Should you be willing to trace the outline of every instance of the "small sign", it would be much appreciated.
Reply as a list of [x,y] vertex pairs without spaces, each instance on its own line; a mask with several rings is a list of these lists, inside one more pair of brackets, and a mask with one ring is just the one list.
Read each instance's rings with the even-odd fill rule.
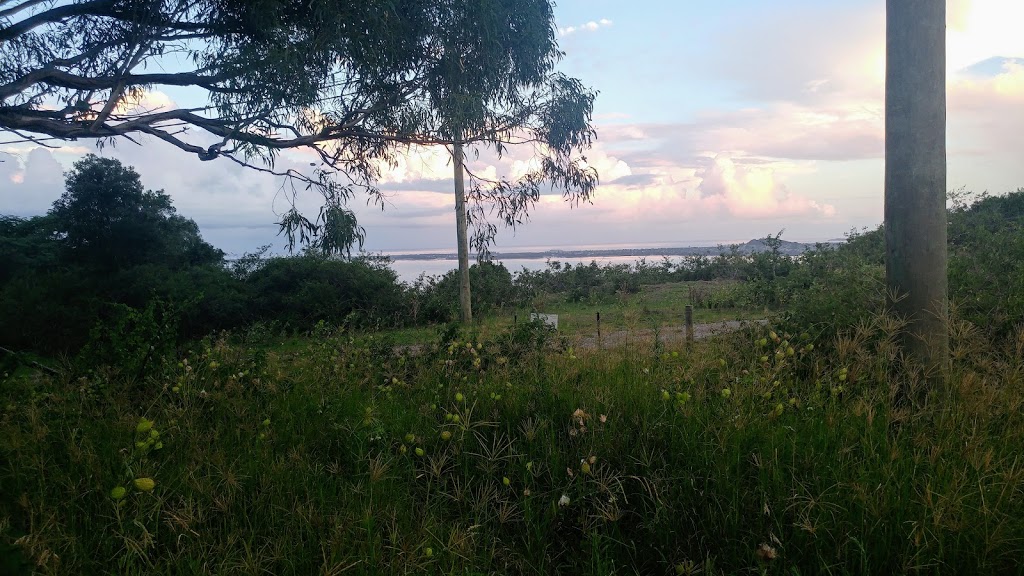
[[556,330],[558,329],[558,314],[553,314],[531,313],[530,318],[531,321],[535,321],[539,320],[550,326]]

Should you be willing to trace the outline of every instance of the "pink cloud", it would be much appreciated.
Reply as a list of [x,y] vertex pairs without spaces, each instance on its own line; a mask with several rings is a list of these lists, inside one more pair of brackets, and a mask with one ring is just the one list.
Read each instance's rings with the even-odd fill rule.
[[835,215],[835,208],[792,193],[784,185],[777,181],[775,173],[771,167],[738,165],[728,155],[720,154],[715,157],[711,165],[696,174],[702,181],[697,187],[702,205],[724,209],[734,216],[745,218],[760,218],[786,216],[819,216],[830,217]]

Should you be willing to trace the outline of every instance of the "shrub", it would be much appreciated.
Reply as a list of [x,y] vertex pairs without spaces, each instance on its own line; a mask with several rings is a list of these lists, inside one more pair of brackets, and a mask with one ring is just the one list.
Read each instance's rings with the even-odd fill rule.
[[[512,275],[503,264],[486,261],[470,265],[471,302],[474,314],[484,314],[524,305],[527,299],[527,292],[521,284],[513,281]],[[453,270],[441,276],[422,276],[413,284],[411,297],[415,301],[416,321],[425,322],[449,322],[459,318],[459,270]]]
[[273,258],[248,276],[245,281],[252,295],[251,307],[253,318],[265,321],[280,321],[295,330],[309,330],[321,320],[338,325],[344,324],[362,327],[388,327],[401,325],[407,321],[407,304],[404,292],[394,271],[381,262],[366,258],[347,261],[331,259],[313,255],[306,255],[298,257]]

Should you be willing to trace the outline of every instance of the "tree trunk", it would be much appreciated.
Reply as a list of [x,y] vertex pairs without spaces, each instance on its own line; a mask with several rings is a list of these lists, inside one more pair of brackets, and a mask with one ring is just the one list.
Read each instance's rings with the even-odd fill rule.
[[461,323],[469,325],[472,320],[472,313],[469,268],[468,224],[465,202],[464,161],[462,145],[457,143],[453,147],[454,151],[453,156],[456,203],[457,237],[459,268],[459,294]]
[[942,379],[948,355],[946,164],[945,0],[887,0],[885,131],[885,205],[886,273],[890,296],[890,309],[911,322],[902,338],[903,348],[911,359],[918,361],[936,378]]

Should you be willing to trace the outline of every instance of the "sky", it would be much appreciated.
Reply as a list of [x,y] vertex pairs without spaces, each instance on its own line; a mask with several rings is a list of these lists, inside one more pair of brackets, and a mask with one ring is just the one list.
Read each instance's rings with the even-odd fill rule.
[[[495,251],[550,247],[710,245],[743,241],[783,231],[789,241],[820,241],[839,238],[850,231],[876,227],[883,219],[885,0],[560,0],[555,10],[560,45],[566,56],[558,68],[599,92],[593,112],[598,141],[586,155],[601,181],[591,203],[570,208],[557,194],[544,196],[526,225],[499,233]],[[277,254],[285,249],[275,222],[288,205],[278,178],[242,168],[226,160],[202,162],[161,142],[144,138],[139,146],[126,141],[99,151],[79,140],[55,151],[16,145],[0,146],[0,212],[25,216],[44,213],[63,190],[63,172],[85,153],[96,152],[134,166],[147,188],[167,191],[180,213],[197,221],[206,240],[235,256],[269,243]],[[1024,187],[1024,36],[1024,3],[1020,0],[947,0],[948,188],[998,194]],[[413,149],[379,182],[388,199],[383,210],[357,197],[351,204],[367,232],[366,249],[376,253],[455,251],[455,225],[451,162],[443,149]],[[477,173],[515,176],[529,162],[530,150],[522,149],[497,160],[484,154],[471,167]],[[188,94],[158,91],[147,95],[147,103],[174,106]],[[300,194],[299,205],[315,214],[316,194]],[[308,165],[301,153],[282,158],[284,165]]]

